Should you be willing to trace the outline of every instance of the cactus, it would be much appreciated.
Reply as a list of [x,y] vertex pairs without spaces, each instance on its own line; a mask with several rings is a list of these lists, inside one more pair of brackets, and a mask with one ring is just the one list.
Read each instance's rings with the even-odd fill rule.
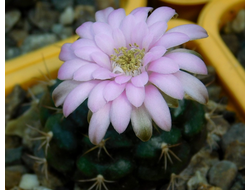
[[[169,180],[172,173],[178,174],[181,170],[187,166],[193,154],[197,152],[205,143],[206,130],[204,126],[206,124],[204,106],[191,100],[180,100],[178,108],[170,108],[173,124],[172,129],[168,132],[161,130],[154,124],[153,134],[150,140],[144,142],[135,136],[130,123],[124,133],[118,134],[113,128],[111,123],[104,138],[99,145],[92,144],[87,136],[89,123],[88,124],[89,111],[86,100],[71,114],[66,118],[63,115],[55,106],[52,99],[51,94],[54,89],[61,81],[57,80],[56,84],[45,87],[44,93],[36,106],[38,111],[36,113],[40,120],[42,127],[39,131],[39,136],[31,140],[40,140],[40,146],[42,146],[45,159],[47,161],[44,175],[48,176],[48,173],[56,173],[63,180],[65,184],[77,182],[82,189],[101,188],[110,190],[115,189],[142,189],[145,187],[157,187],[162,185]],[[39,130],[31,126],[28,126],[35,130]],[[30,109],[34,109],[33,105]],[[27,125],[30,122],[26,121]]]

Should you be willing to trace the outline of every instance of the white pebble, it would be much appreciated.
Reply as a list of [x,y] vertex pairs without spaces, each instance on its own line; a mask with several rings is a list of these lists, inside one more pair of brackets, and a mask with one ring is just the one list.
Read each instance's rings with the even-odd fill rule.
[[33,190],[52,190],[46,187],[40,186],[38,187],[33,188]]
[[32,190],[34,187],[38,187],[39,186],[39,182],[37,176],[34,174],[24,174],[24,176],[23,174],[20,182],[19,187],[26,190]]
[[62,25],[68,25],[73,23],[74,19],[74,10],[70,5],[69,8],[68,6],[60,16],[59,21]]

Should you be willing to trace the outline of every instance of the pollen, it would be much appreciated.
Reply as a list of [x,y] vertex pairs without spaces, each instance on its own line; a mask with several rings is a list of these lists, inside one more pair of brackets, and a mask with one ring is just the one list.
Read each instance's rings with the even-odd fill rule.
[[135,42],[133,45],[129,44],[129,48],[125,47],[115,48],[114,50],[115,54],[113,55],[111,55],[111,59],[114,73],[121,72],[125,73],[126,75],[130,75],[135,76],[141,73],[142,61],[143,58],[145,54],[145,49],[140,49],[138,45]]

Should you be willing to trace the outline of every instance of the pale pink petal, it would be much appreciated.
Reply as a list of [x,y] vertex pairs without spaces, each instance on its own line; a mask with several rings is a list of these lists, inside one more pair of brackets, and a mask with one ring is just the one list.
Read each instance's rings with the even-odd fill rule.
[[186,35],[182,33],[176,32],[172,32],[174,33],[167,33],[162,36],[154,45],[155,46],[164,46],[166,49],[180,45],[190,40],[190,38]]
[[106,23],[100,22],[95,22],[93,25],[93,33],[94,31],[95,35],[100,34],[105,34],[111,36],[112,32],[112,29],[110,25]]
[[92,73],[99,68],[101,68],[96,64],[89,63],[91,64],[87,64],[81,67],[74,73],[73,78],[74,80],[79,81],[88,81],[92,79],[93,79]]
[[119,134],[124,132],[126,129],[130,121],[131,112],[132,110],[132,106],[128,100],[127,99],[125,92],[124,92],[112,102],[110,113],[111,122],[114,128]]
[[148,47],[151,48],[154,43],[159,40],[166,31],[167,27],[167,23],[163,21],[159,21],[161,22],[157,22],[150,26],[149,28],[149,32],[154,36],[150,46]]
[[145,22],[148,16],[148,13],[154,9],[151,7],[140,7],[138,8],[137,8],[132,11],[131,12],[130,14],[134,15],[136,19],[137,23],[142,21]]
[[142,72],[142,73],[136,76],[131,78],[131,81],[134,86],[138,87],[142,87],[147,84],[148,80],[148,76],[147,72]]
[[169,7],[160,7],[156,9],[155,9],[148,18],[147,21],[148,26],[150,26],[157,22],[162,21],[166,22],[166,23],[176,14],[175,10]]
[[112,72],[107,69],[103,68],[99,68],[97,69],[92,73],[92,77],[95,79],[103,80],[112,78]]
[[131,123],[134,131],[136,135],[140,140],[144,141],[144,142],[149,140],[151,138],[152,134],[152,120],[147,110],[143,104],[142,106],[138,108],[134,107],[133,108],[131,115]]
[[166,48],[162,46],[156,46],[152,48],[151,48],[149,52],[146,53],[143,59],[143,67],[145,68],[146,65],[150,62],[156,60],[164,55],[166,51]]
[[89,62],[79,59],[73,59],[68,61],[67,61],[63,63],[63,65],[59,68],[58,75],[58,79],[63,80],[72,79],[73,77],[74,72],[78,70],[81,66],[88,64],[89,64]]
[[150,115],[156,124],[162,129],[166,131],[170,131],[171,127],[171,117],[170,113],[169,108],[166,102],[157,88],[152,85],[149,85],[145,87],[145,94],[146,92],[144,104]]
[[75,54],[74,53],[74,52],[71,48],[71,43],[65,43],[61,48],[60,55],[59,53],[59,58],[61,61],[65,61],[77,58]]
[[70,114],[83,102],[87,99],[90,92],[93,88],[93,87],[97,85],[98,83],[98,82],[93,80],[91,81],[85,82],[80,84],[71,91],[67,96],[64,102],[63,107],[63,112],[65,117],[66,117]]
[[183,24],[185,25],[181,25],[173,28],[167,31],[167,33],[179,32],[184,34],[188,36],[190,39],[191,40],[197,39],[204,38],[208,37],[208,35],[205,29],[198,25],[194,24]]
[[62,82],[54,89],[54,90],[52,94],[52,98],[54,102],[56,107],[60,106],[61,105],[62,105],[65,100],[65,99],[69,93],[71,91],[80,84],[82,83],[75,81],[71,80],[67,80]]
[[100,10],[95,13],[95,18],[97,22],[107,22],[108,17],[111,12],[114,11],[114,8],[110,7],[107,8],[103,10]]
[[86,22],[84,23],[76,29],[76,33],[82,38],[93,39],[94,35],[93,37],[93,32],[92,28],[93,22]]
[[94,41],[95,40],[87,39],[79,39],[77,40],[73,43],[72,43],[71,47],[73,50],[78,49],[84,47],[97,47]]
[[142,104],[144,100],[145,96],[145,91],[144,87],[135,87],[133,84],[129,83],[126,86],[126,95],[131,104],[132,104],[136,107],[140,107]]
[[154,56],[153,53],[149,52],[147,52],[144,56],[142,61],[143,65],[144,68],[147,64],[148,66],[148,63],[152,62],[150,61],[153,60]]
[[76,56],[85,60],[93,62],[92,57],[91,59],[91,54],[95,52],[101,52],[101,50],[97,47],[84,47],[74,50],[74,52]]
[[177,72],[179,69],[178,63],[177,65],[172,59],[166,57],[162,57],[150,63],[150,65],[148,67],[148,71],[151,71],[163,74],[168,74]]
[[114,40],[115,46],[115,48],[125,47],[126,46],[126,42],[125,37],[122,31],[118,28],[116,28],[115,30],[114,28],[112,35]]
[[99,34],[95,36],[95,41],[97,45],[102,51],[108,55],[112,55],[114,52],[114,42],[113,38],[105,34]]
[[111,64],[109,56],[108,56],[104,53],[100,51],[101,52],[97,52],[91,53],[91,55],[90,56],[93,61],[102,67],[107,69],[111,70]]
[[203,104],[207,103],[208,99],[208,93],[206,88],[202,82],[197,79],[197,78],[185,72],[181,71],[178,72],[174,74],[178,79],[179,79],[183,86],[185,93],[198,102],[202,104]]
[[126,15],[125,10],[122,8],[118,8],[120,9],[117,9],[111,12],[108,17],[108,22],[113,29],[118,28],[119,28],[121,22],[124,18]]
[[148,51],[149,47],[150,43],[151,44],[154,37],[154,34],[149,32],[150,33],[147,33],[144,37],[142,41],[142,48],[144,48],[146,52]]
[[148,32],[148,28],[146,23],[144,22],[139,22],[141,23],[137,23],[136,27],[132,30],[131,37],[131,44],[137,43],[135,44],[139,45],[140,48],[142,48],[142,42],[144,37]]
[[184,91],[183,87],[181,83],[175,76],[171,74],[165,75],[156,73],[152,73],[149,78],[149,81],[153,83],[155,85],[162,91],[166,94],[172,97],[172,98],[179,99],[183,99],[184,95]]
[[104,90],[104,97],[107,101],[111,101],[115,99],[124,91],[126,84],[117,84],[116,82],[112,81],[110,81],[106,86]]
[[115,78],[115,82],[118,84],[123,84],[128,82],[132,77],[133,76],[120,75],[122,76],[118,76]]
[[94,144],[97,145],[102,141],[110,124],[110,111],[111,103],[108,103],[92,115],[89,126],[89,133],[88,131],[90,141]]
[[129,15],[125,17],[121,23],[120,28],[124,35],[126,40],[126,45],[128,48],[130,43],[131,45],[131,37],[132,31],[136,26],[135,17],[133,15]]
[[88,102],[88,107],[92,112],[96,112],[104,106],[107,102],[104,98],[103,93],[104,89],[108,82],[109,81],[105,81],[101,82],[95,86],[92,90],[89,95]]
[[190,53],[180,52],[171,51],[164,56],[167,57],[171,59],[176,63],[178,64],[181,69],[194,73],[199,74],[207,74],[207,68],[205,64],[202,59],[201,59],[197,56]]

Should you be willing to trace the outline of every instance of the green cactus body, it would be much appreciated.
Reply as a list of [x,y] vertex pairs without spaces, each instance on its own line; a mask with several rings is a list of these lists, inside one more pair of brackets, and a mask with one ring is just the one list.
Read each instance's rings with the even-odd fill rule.
[[39,107],[40,109],[40,120],[44,127],[44,132],[53,132],[53,138],[51,139],[46,158],[51,172],[54,170],[64,177],[68,177],[73,182],[79,181],[78,185],[83,189],[88,189],[95,184],[111,189],[122,189],[126,190],[137,189],[141,189],[145,186],[151,187],[156,187],[165,183],[169,180],[172,173],[178,174],[186,167],[192,156],[196,152],[202,147],[205,142],[205,137],[206,133],[205,129],[204,106],[191,100],[184,100],[179,102],[179,108],[170,108],[173,126],[169,132],[163,131],[157,127],[153,129],[153,135],[149,141],[143,142],[136,137],[130,123],[124,133],[118,135],[111,124],[102,142],[98,147],[92,144],[87,136],[88,132],[88,125],[87,118],[88,112],[87,101],[83,102],[71,115],[66,118],[63,117],[62,113],[58,113],[54,110],[48,110],[47,106],[54,106],[51,96],[51,90],[55,87],[51,87],[41,99]]

